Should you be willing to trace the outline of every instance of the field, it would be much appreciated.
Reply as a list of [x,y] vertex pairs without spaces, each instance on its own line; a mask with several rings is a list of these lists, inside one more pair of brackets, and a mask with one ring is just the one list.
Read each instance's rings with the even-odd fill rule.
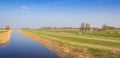
[[[80,49],[87,49],[88,52],[91,56],[91,58],[94,58],[92,57],[97,58],[120,58],[120,33],[110,33],[107,31],[87,31],[71,30],[24,30],[24,32],[29,33],[36,36],[40,36],[39,37],[44,39],[45,40],[51,40],[51,41],[59,43],[62,46],[70,47],[74,47],[74,48],[79,50]],[[78,52],[80,56],[80,54],[78,51],[77,54]]]
[[0,45],[4,45],[7,44],[10,40],[10,36],[12,31],[10,30],[0,30]]

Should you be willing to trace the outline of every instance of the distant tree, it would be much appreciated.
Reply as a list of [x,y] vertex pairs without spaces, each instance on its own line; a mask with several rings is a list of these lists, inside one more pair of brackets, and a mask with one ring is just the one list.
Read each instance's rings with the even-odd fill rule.
[[93,28],[94,31],[98,31],[100,29],[96,27]]
[[108,29],[114,29],[116,28],[112,26],[108,26]]
[[110,30],[115,29],[115,27],[106,25],[105,23],[102,27],[102,30]]
[[82,23],[80,28],[83,32],[85,29],[85,23]]
[[110,27],[105,24],[103,24],[102,29],[102,30],[106,31],[104,30],[108,30],[108,27]]
[[52,28],[55,30],[56,30],[56,27]]
[[5,30],[10,30],[10,28],[8,24],[5,28]]
[[89,23],[87,23],[85,29],[89,31],[91,27]]

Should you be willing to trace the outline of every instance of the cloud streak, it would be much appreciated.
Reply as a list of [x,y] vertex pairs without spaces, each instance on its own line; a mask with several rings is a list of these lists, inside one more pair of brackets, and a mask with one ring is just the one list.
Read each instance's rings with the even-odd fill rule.
[[24,6],[22,6],[21,9],[24,10],[29,10],[31,8]]

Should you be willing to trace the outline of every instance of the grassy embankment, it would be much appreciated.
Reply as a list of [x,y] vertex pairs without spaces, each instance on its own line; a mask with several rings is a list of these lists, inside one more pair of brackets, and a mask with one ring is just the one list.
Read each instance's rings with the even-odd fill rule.
[[[103,32],[97,32],[95,33],[100,35],[95,35],[94,37],[95,32],[91,32],[90,34],[85,32],[71,31],[48,31],[32,30],[24,30],[25,32],[32,33],[34,35],[39,36],[43,38],[51,40],[57,42],[62,45],[65,45],[69,47],[71,46],[79,49],[80,48],[87,48],[88,51],[90,51],[91,55],[92,53],[95,58],[119,58],[120,56],[120,51],[119,53],[120,49],[120,42],[117,42],[113,40],[118,40],[118,41],[120,40],[118,35],[120,34],[114,35],[110,36],[110,35],[102,31]],[[100,39],[106,39],[104,40],[98,40]],[[88,39],[90,38],[95,38],[93,39]],[[81,35],[83,36],[80,36]]]
[[8,43],[10,39],[10,37],[12,30],[0,30],[0,45],[4,45]]

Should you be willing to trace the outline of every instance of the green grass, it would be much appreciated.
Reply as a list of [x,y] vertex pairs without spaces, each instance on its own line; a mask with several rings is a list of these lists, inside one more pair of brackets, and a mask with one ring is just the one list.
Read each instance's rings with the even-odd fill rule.
[[[119,37],[120,39],[120,33],[115,33],[117,31],[114,31],[114,33],[109,33],[111,32],[109,31],[85,31],[73,30],[53,30],[50,32],[63,32],[67,33],[76,34],[89,35],[98,36],[111,37]],[[50,31],[50,30],[49,29],[49,31]]]
[[107,50],[101,49],[92,48],[88,48],[91,53],[92,53],[95,58],[120,58],[120,52],[116,52]]
[[[65,35],[72,36],[76,36],[81,37],[82,35],[82,37],[95,38],[101,39],[112,40],[116,40],[120,41],[120,38],[118,37],[111,37],[99,36],[89,35],[85,35],[73,34],[63,34]],[[51,33],[60,34],[62,33],[55,32],[49,32]]]
[[79,34],[81,33],[77,34],[72,33],[74,34],[70,33],[66,33],[54,32],[55,31],[51,32],[51,30],[49,33],[61,35],[62,33],[62,35],[66,35],[72,37],[70,36],[81,37],[92,38],[101,39],[112,40],[116,40],[120,41],[120,38],[118,37],[110,37],[100,36],[88,35],[81,35]]
[[99,36],[112,37],[120,37],[120,34],[114,33],[110,33],[107,31],[92,31],[90,32],[86,31],[88,32],[82,31],[81,30],[82,34],[83,34],[87,35],[85,34],[90,35]]
[[86,36],[84,37],[95,38],[103,39],[110,40],[116,40],[120,41],[120,38],[116,37],[110,37],[98,36]]
[[97,40],[99,41],[95,40],[96,41],[86,39],[78,38],[71,37],[59,35],[50,34],[46,34],[47,32],[50,33],[47,31],[48,32],[44,31],[40,31],[36,30],[38,31],[34,30],[25,30],[23,31],[28,32],[41,37],[47,39],[57,42],[61,45],[73,46],[78,47],[85,48],[89,48],[87,49],[91,52],[89,53],[92,53],[95,58],[119,58],[120,56],[120,52],[113,51],[107,50],[96,48],[92,48],[84,46],[77,45],[73,45],[65,42],[57,41],[59,40],[54,40],[50,38],[43,36],[41,35],[46,35],[52,37],[58,38],[62,40],[67,40],[75,42],[80,42],[94,44],[100,45],[113,46],[114,47],[115,46],[119,46],[120,48],[119,44],[120,46],[120,43],[115,43],[111,42],[101,41]]
[[[82,36],[90,38],[97,38],[101,39],[99,38],[103,39],[114,40],[120,40],[120,36],[119,38],[120,34],[113,34],[109,34],[105,31],[94,31],[90,32],[89,30],[89,32],[81,31],[82,32],[77,31],[73,31],[69,32],[71,30],[67,31],[61,31],[63,30],[59,31],[50,31],[51,33],[62,34],[59,32],[64,32],[65,35],[76,36]],[[115,36],[113,37],[112,35],[113,35]],[[74,33],[75,32],[77,33]],[[94,34],[95,34],[95,35],[94,36]],[[97,34],[97,35],[96,36],[96,34]],[[99,35],[98,36],[98,34],[99,34]],[[104,34],[104,35],[103,36],[103,34]],[[106,37],[106,35],[107,35],[107,36]]]
[[95,40],[87,39],[72,37],[66,36],[51,34],[46,33],[48,32],[44,32],[38,31],[39,32],[31,31],[29,32],[36,33],[38,35],[42,35],[40,34],[44,35],[56,38],[63,40],[66,40],[74,42],[79,42],[77,43],[81,42],[79,43],[85,43],[92,44],[105,46],[118,47],[120,48],[120,43],[116,42],[111,42],[99,40]]

